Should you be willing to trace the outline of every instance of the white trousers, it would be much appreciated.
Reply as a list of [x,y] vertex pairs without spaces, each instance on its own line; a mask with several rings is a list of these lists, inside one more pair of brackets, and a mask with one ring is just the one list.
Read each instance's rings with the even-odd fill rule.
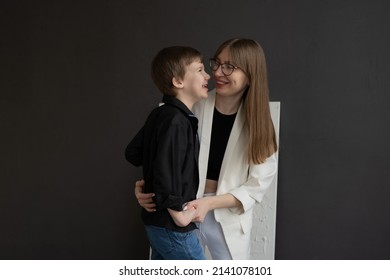
[[[198,224],[199,231],[197,231],[200,241],[203,247],[207,247],[210,253],[213,260],[232,260],[230,252],[226,243],[224,235],[220,223],[215,220],[214,210],[207,213],[203,222]],[[211,196],[215,195],[215,193],[205,193],[204,196]]]

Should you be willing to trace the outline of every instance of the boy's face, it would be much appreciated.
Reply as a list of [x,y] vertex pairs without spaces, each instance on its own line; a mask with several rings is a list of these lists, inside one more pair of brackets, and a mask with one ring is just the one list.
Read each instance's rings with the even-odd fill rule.
[[206,72],[203,64],[200,60],[196,60],[186,67],[186,72],[182,81],[184,86],[183,87],[183,92],[190,98],[196,102],[202,99],[207,98],[208,94],[208,80],[210,79],[210,75]]

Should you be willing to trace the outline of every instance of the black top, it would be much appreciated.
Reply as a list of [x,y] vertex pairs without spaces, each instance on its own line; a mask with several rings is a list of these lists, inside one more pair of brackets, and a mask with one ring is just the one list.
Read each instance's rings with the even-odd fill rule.
[[208,164],[207,174],[206,178],[213,180],[218,180],[223,159],[226,148],[230,135],[235,120],[236,114],[229,115],[225,115],[219,112],[214,108],[213,120],[211,137]]
[[144,191],[146,193],[154,192],[156,195],[152,198],[156,204],[156,212],[150,213],[143,209],[142,216],[144,224],[158,226],[170,229],[176,231],[184,232],[192,230],[196,228],[195,224],[191,223],[185,227],[178,227],[174,222],[167,209],[168,208],[178,211],[182,211],[184,203],[195,199],[199,182],[198,164],[199,142],[197,136],[198,120],[186,106],[179,100],[172,96],[164,95],[163,100],[165,104],[153,110],[150,114],[144,126],[127,146],[125,154],[128,161],[136,166],[143,165],[143,174],[145,182]]

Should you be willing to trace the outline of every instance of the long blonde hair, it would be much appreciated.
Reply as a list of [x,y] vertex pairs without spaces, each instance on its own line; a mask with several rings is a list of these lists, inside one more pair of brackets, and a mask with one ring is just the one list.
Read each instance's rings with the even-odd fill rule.
[[233,63],[245,72],[249,80],[249,85],[244,96],[244,106],[246,114],[246,121],[249,135],[248,152],[248,157],[249,163],[259,164],[264,162],[270,156],[277,151],[276,137],[274,128],[271,117],[269,103],[269,93],[266,62],[264,53],[260,44],[253,40],[241,38],[234,38],[222,43],[216,51],[215,58],[225,49],[229,50],[230,57]]

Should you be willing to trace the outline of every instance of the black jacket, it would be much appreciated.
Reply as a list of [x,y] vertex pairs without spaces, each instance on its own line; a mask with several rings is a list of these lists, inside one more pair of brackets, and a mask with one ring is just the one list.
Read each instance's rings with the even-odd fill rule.
[[155,212],[151,213],[143,210],[142,217],[145,225],[153,225],[163,227],[177,231],[188,231],[197,227],[192,223],[186,227],[178,227],[173,221],[167,209],[168,208],[178,211],[182,210],[183,204],[196,198],[199,181],[198,164],[197,160],[199,151],[199,142],[197,138],[197,126],[198,120],[186,106],[179,100],[172,96],[164,95],[163,100],[164,104],[151,112],[143,127],[128,145],[125,152],[126,158],[129,162],[136,166],[143,165],[143,174],[145,182],[144,193],[154,192],[156,194],[153,199],[157,206]]

